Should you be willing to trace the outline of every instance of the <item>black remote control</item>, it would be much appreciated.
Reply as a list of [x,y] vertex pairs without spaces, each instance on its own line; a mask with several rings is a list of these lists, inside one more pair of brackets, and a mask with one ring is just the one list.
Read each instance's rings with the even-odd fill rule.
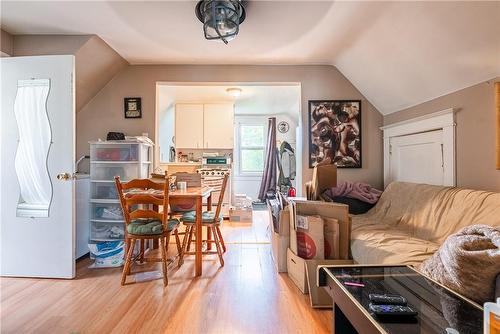
[[399,295],[381,294],[369,294],[369,298],[370,300],[373,304],[394,305],[407,305],[407,301],[404,297]]
[[415,311],[415,310],[408,306],[400,305],[383,305],[369,304],[369,308],[376,316],[381,317],[387,318],[394,317],[408,317],[415,316],[419,313]]

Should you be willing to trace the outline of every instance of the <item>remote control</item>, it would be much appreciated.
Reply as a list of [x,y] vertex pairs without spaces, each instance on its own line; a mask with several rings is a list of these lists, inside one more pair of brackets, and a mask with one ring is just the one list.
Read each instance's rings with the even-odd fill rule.
[[379,294],[369,294],[369,298],[370,300],[373,304],[394,305],[407,305],[407,299],[399,295]]
[[408,306],[398,305],[383,305],[369,304],[369,308],[376,316],[383,317],[406,317],[415,316],[419,313],[415,311],[415,310]]

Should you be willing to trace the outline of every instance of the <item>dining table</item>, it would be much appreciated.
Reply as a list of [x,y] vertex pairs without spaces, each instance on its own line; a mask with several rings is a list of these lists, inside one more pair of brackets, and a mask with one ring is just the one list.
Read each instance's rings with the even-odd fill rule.
[[[188,187],[184,190],[177,189],[169,191],[169,202],[174,204],[177,200],[181,201],[192,200],[195,204],[196,217],[195,226],[196,226],[195,233],[195,239],[196,243],[195,250],[195,276],[202,276],[202,270],[202,218],[203,200],[207,200],[207,211],[212,211],[212,193],[215,189],[213,187],[203,186],[197,186],[195,187]],[[160,183],[164,183],[166,179],[156,178],[154,177],[149,180]],[[154,197],[157,197],[156,193]],[[209,240],[210,236],[208,236]]]

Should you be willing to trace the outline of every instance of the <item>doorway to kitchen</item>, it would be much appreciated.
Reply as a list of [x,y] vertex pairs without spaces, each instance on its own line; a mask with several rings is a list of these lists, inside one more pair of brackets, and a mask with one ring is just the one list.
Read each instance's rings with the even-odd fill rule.
[[292,166],[287,158],[283,171],[300,197],[302,170],[302,145],[301,90],[300,83],[240,83],[236,82],[198,83],[179,83],[157,82],[156,95],[155,169],[159,172],[167,172],[171,174],[184,172],[201,174],[201,182],[216,187],[224,174],[229,173],[230,180],[223,203],[223,213],[229,220],[229,224],[225,224],[225,237],[229,243],[269,243],[269,218],[266,205],[255,205],[265,164],[266,140],[268,132],[268,118],[275,117],[277,126],[276,133],[276,146],[280,152],[293,153],[295,157]]

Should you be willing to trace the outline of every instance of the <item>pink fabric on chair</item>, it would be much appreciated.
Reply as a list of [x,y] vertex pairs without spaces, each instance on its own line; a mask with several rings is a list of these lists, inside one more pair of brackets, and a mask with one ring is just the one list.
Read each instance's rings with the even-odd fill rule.
[[364,202],[373,204],[377,202],[382,193],[382,191],[374,188],[370,185],[365,183],[357,182],[353,183],[348,181],[345,181],[338,184],[337,187],[334,187],[326,191],[327,195],[331,198],[338,196],[343,196],[360,200]]

